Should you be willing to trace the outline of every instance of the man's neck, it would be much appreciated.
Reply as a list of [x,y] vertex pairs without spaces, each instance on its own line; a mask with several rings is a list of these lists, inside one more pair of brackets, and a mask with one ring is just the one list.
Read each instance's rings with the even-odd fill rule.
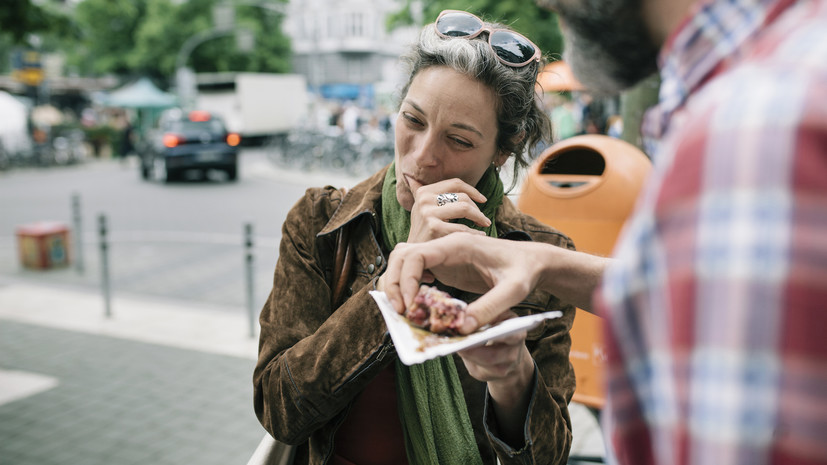
[[688,13],[690,9],[698,0],[643,0],[642,4],[644,20],[649,27],[651,36],[656,45],[662,46],[672,33],[682,22]]

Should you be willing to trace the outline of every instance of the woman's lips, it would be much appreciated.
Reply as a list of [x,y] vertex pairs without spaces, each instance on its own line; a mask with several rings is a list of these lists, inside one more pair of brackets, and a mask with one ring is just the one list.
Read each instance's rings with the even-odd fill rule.
[[404,175],[404,177],[409,188],[411,193],[415,193],[421,186],[426,185],[415,178],[409,175]]

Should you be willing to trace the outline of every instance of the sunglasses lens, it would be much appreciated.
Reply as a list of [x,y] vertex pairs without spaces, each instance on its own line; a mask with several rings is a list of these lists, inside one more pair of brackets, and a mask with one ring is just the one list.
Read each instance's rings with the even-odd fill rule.
[[440,17],[436,24],[437,31],[443,35],[451,37],[460,37],[472,35],[478,32],[482,28],[482,24],[480,20],[472,15],[460,13],[446,13]]
[[521,36],[507,31],[498,30],[493,33],[490,38],[490,42],[496,53],[503,61],[513,64],[522,64],[532,59],[536,52],[535,48],[528,40]]

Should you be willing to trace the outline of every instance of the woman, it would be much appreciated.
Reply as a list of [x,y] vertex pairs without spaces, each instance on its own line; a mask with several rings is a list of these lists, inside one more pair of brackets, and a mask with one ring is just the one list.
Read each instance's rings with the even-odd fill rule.
[[[425,27],[413,48],[403,59],[410,68],[410,79],[404,87],[395,132],[395,162],[353,188],[344,196],[334,187],[310,189],[286,217],[272,292],[262,312],[259,358],[254,375],[256,413],[266,429],[278,440],[297,445],[296,464],[496,463],[566,463],[572,434],[567,406],[574,389],[574,377],[568,358],[573,310],[549,294],[536,293],[513,310],[517,315],[563,309],[564,317],[498,342],[408,368],[397,361],[383,318],[367,291],[382,288],[382,275],[388,254],[398,242],[419,242],[464,230],[512,240],[535,240],[573,249],[570,239],[518,211],[504,195],[498,169],[512,156],[516,166],[525,165],[525,149],[550,136],[550,123],[536,103],[535,85],[541,57],[539,48],[523,37],[464,12],[444,11],[434,24]],[[347,300],[340,305],[330,305],[335,241],[338,231],[347,229],[355,255]],[[453,292],[458,297],[470,301],[474,296]]]

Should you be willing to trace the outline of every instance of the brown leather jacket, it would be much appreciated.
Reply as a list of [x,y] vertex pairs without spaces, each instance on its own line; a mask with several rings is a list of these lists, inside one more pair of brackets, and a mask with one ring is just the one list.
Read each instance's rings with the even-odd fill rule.
[[[261,330],[258,361],[254,374],[254,407],[260,422],[274,438],[297,446],[296,464],[325,464],[333,452],[333,438],[354,400],[377,373],[397,358],[379,309],[367,291],[373,289],[373,280],[385,270],[387,251],[382,251],[379,218],[382,184],[386,170],[382,170],[351,189],[343,200],[340,191],[332,187],[309,189],[292,209],[285,220],[272,291],[260,315]],[[530,332],[526,342],[534,358],[536,367],[535,387],[526,422],[525,444],[520,449],[513,449],[495,437],[494,420],[488,415],[486,384],[471,378],[459,357],[455,359],[480,452],[485,464],[494,464],[498,455],[503,464],[561,464],[566,462],[571,443],[571,423],[567,408],[575,387],[574,374],[568,359],[570,344],[569,330],[574,316],[574,308],[547,294],[536,293],[514,311],[519,314],[562,309],[565,317],[551,320]],[[522,213],[506,198],[496,215],[497,230],[501,238],[516,240],[533,240],[573,249],[571,239]],[[355,254],[348,299],[338,309],[330,307],[335,234],[339,228],[350,228]]]

